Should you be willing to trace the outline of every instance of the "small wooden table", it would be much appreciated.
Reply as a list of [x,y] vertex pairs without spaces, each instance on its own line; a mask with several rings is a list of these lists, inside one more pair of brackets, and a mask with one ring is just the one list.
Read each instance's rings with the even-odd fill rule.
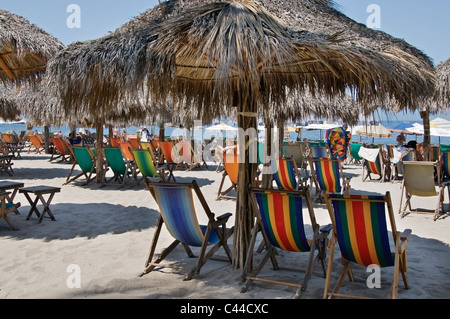
[[[24,187],[24,183],[20,182],[8,181],[0,181],[0,192],[7,192],[8,190],[12,190],[11,194],[6,197],[9,203],[13,203],[15,197],[19,189],[19,188]],[[16,209],[14,212],[19,215],[19,211]]]
[[[47,212],[51,220],[56,220],[50,208],[50,204],[56,192],[60,192],[61,188],[57,187],[45,186],[36,186],[32,187],[20,188],[19,192],[24,194],[31,206],[30,210],[27,216],[27,220],[29,220],[34,211],[38,217],[38,223],[42,222],[44,216]],[[41,213],[37,207],[38,201],[40,200],[44,207]],[[47,195],[45,194],[49,194],[48,200],[45,200],[43,195]],[[33,200],[30,196],[30,194],[35,194],[35,199]]]

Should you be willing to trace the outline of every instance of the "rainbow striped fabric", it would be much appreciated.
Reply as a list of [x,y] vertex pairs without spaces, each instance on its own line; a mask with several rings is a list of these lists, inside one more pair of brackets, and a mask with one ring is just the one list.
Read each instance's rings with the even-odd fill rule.
[[280,158],[276,160],[271,160],[271,165],[274,179],[277,185],[280,189],[295,191],[297,188],[297,182],[296,178],[297,174],[296,175],[293,159]]
[[376,174],[382,176],[382,169],[380,156],[378,156],[375,162],[370,161],[366,160],[364,162],[368,171],[368,173]]
[[340,184],[341,176],[339,166],[339,162],[336,160],[327,159],[321,158],[323,159],[313,159],[314,166],[316,178],[320,188],[325,191],[325,190],[331,193],[340,193],[342,189],[341,182]]
[[391,253],[387,228],[385,207],[386,201],[384,196],[345,195],[337,194],[330,194],[329,196],[334,212],[335,228],[341,253],[346,259],[364,266],[375,264],[381,267],[394,266],[394,253]]
[[300,193],[290,192],[285,192],[273,190],[253,190],[259,210],[264,230],[271,244],[274,246],[287,251],[302,252],[310,251],[310,246],[306,237],[303,218],[302,207],[303,198]]
[[[206,226],[199,224],[196,213],[191,188],[183,184],[177,185],[172,184],[168,185],[162,183],[159,185],[152,185],[157,203],[160,209],[160,213],[169,232],[173,237],[181,242],[190,246],[201,247],[203,243],[206,230]],[[209,238],[209,244],[215,244],[219,240],[216,233],[212,231]]]

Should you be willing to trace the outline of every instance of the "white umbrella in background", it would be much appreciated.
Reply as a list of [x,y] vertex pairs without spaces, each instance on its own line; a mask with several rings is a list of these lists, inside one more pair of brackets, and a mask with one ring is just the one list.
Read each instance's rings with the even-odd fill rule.
[[[439,145],[440,143],[440,137],[450,137],[450,129],[445,129],[432,124],[431,126],[430,124],[430,135],[433,136],[437,136],[439,139]],[[417,123],[413,123],[413,127],[407,128],[407,130],[423,134],[424,132],[424,128],[423,124]]]
[[377,124],[379,125],[362,125],[354,127],[352,133],[357,135],[362,136],[372,137],[372,143],[374,140],[374,138],[388,138],[392,136],[392,132],[384,126],[381,124]]

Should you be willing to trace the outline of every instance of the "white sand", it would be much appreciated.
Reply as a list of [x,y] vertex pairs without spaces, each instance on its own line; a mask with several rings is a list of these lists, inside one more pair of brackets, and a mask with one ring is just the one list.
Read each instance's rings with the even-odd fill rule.
[[[50,155],[28,154],[24,152],[23,159],[14,159],[14,176],[1,175],[1,180],[12,180],[25,182],[25,186],[48,185],[62,187],[61,192],[56,194],[51,205],[56,221],[46,218],[39,225],[35,216],[27,222],[26,217],[30,206],[23,194],[18,194],[16,200],[21,202],[20,215],[8,214],[19,230],[13,232],[4,220],[0,220],[0,299],[35,298],[63,299],[134,298],[230,299],[267,299],[292,298],[295,288],[257,283],[253,284],[248,292],[241,293],[241,270],[236,270],[228,263],[212,260],[203,267],[200,275],[189,281],[183,281],[184,272],[167,269],[152,272],[142,277],[137,276],[144,268],[158,213],[156,204],[144,184],[118,189],[114,186],[101,187],[94,182],[86,186],[80,186],[78,182],[63,186],[72,164],[49,163]],[[398,298],[403,299],[431,299],[446,298],[450,287],[450,269],[447,264],[450,259],[450,217],[434,221],[431,214],[411,214],[402,219],[397,213],[401,194],[400,183],[379,183],[375,181],[361,182],[362,166],[349,165],[345,168],[346,174],[353,174],[352,191],[379,192],[391,191],[398,229],[411,228],[413,232],[408,249],[408,273],[411,289],[405,290],[400,279]],[[221,174],[215,172],[216,165],[210,163],[209,170],[175,171],[178,182],[187,182],[196,179],[211,208],[217,215],[235,210],[235,200],[215,201],[221,178]],[[388,294],[392,271],[382,269],[382,288],[369,290],[364,283],[368,274],[357,266],[354,270],[358,283],[352,284],[346,281],[344,285],[349,285],[369,296],[383,298]],[[325,279],[315,272],[303,297],[308,300],[322,298]],[[306,260],[306,255],[280,253],[280,264],[300,267]],[[71,265],[77,265],[81,272],[81,288],[70,288],[67,284]],[[181,246],[169,257],[173,261],[180,261],[185,265],[195,265],[196,259],[188,259]],[[324,204],[314,204],[317,220],[321,225],[329,223],[329,217]],[[435,208],[437,197],[415,199],[412,203],[413,207]],[[159,249],[171,242],[171,238],[164,229],[160,243]],[[279,273],[297,280],[303,274],[283,271]],[[340,268],[338,248],[335,257],[335,270]],[[264,272],[268,274],[274,274],[268,262]],[[445,206],[449,210],[449,201],[446,193]]]

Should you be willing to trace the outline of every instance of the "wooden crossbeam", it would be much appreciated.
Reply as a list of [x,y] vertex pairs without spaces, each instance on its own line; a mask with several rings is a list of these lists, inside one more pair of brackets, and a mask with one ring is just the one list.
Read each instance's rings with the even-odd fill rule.
[[12,80],[14,80],[14,75],[7,65],[6,64],[4,60],[0,57],[0,68],[2,68],[5,72],[8,77]]

